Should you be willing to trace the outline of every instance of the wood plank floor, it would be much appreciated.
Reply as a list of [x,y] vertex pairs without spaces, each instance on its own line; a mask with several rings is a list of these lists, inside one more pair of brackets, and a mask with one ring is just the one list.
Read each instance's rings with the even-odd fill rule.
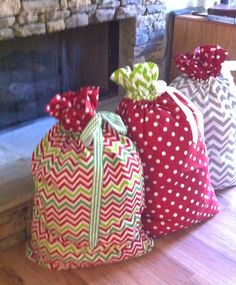
[[44,269],[34,264],[26,259],[24,253],[24,244],[20,244],[10,250],[0,253],[0,285],[107,285],[203,285],[236,285],[236,187],[219,192],[217,196],[221,206],[221,212],[212,219],[204,223],[186,231],[170,235],[156,240],[155,247],[153,251],[145,256],[138,258],[115,264],[102,266],[94,268],[71,270],[63,272],[55,272]]

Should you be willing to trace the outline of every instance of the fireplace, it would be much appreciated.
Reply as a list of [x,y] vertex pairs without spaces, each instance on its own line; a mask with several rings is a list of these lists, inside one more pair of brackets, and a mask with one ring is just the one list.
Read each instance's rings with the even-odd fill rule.
[[41,0],[2,0],[0,12],[0,130],[44,115],[44,106],[54,94],[68,90],[76,90],[85,85],[99,85],[101,89],[100,98],[105,98],[117,94],[117,89],[109,80],[109,75],[118,67],[133,64],[137,62],[150,61],[158,62],[162,56],[165,45],[164,37],[165,17],[165,6],[163,0],[90,0]]
[[100,100],[117,94],[117,86],[109,80],[109,74],[116,68],[118,68],[118,36],[119,22],[103,23],[54,33],[11,40],[0,42],[0,129],[6,128],[45,115],[44,109],[49,100],[56,94],[69,90],[78,90],[81,86],[91,85],[100,86]]

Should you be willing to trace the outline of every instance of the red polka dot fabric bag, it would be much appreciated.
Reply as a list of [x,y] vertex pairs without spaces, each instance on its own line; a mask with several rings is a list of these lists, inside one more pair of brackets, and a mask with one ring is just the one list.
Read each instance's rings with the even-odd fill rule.
[[176,62],[177,66],[183,73],[170,84],[185,94],[199,109],[203,113],[204,121],[204,129],[206,146],[208,151],[210,175],[213,188],[216,190],[236,185],[236,87],[231,77],[222,72],[222,65],[226,58],[227,52],[219,46],[212,45],[208,46],[200,46],[196,48],[193,54],[180,54],[176,56]]
[[111,79],[123,87],[127,93],[118,107],[117,112],[122,118],[128,130],[128,135],[136,145],[139,151],[144,168],[145,188],[145,208],[142,218],[145,229],[153,238],[190,227],[211,217],[218,212],[218,204],[209,179],[207,154],[201,130],[202,122],[202,116],[189,99],[173,87],[169,87],[162,81],[157,81],[158,75],[158,66],[152,63],[135,64],[132,71],[129,67],[119,69],[112,74]]
[[145,234],[141,221],[141,216],[144,206],[143,171],[140,158],[131,140],[125,136],[126,129],[120,117],[113,113],[106,112],[96,113],[98,97],[98,88],[85,87],[78,92],[68,92],[56,95],[47,107],[49,114],[58,118],[60,122],[49,131],[34,151],[32,159],[32,168],[35,184],[35,193],[32,226],[32,236],[28,246],[26,254],[34,262],[50,269],[62,270],[74,268],[86,267],[121,261],[133,257],[142,255],[150,251],[153,246],[153,240]]

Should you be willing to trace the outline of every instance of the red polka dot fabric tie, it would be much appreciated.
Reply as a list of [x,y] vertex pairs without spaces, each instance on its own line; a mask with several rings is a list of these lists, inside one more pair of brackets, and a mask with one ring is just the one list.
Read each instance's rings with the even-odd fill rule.
[[225,60],[228,53],[221,47],[217,45],[203,45],[205,46],[200,46],[195,49],[193,54],[187,53],[181,53],[177,55],[175,59],[178,70],[179,69],[184,73],[194,79],[205,80],[212,76],[216,77],[220,75],[221,65]]
[[59,120],[65,130],[76,132],[81,132],[90,120],[94,115],[98,104],[99,92],[99,87],[92,87],[82,87],[79,91],[73,92],[75,91],[70,91],[55,95],[45,109],[47,113]]

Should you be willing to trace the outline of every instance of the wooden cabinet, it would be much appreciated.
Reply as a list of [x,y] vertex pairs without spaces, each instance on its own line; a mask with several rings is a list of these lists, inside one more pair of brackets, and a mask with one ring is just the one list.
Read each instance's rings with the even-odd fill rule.
[[[236,60],[236,25],[232,25],[228,24],[215,22],[207,20],[205,17],[202,17],[190,15],[180,15],[175,18],[172,50],[171,69],[171,80],[172,80],[181,73],[177,69],[175,63],[175,57],[178,53],[183,52],[188,52],[192,53],[195,48],[200,45],[211,44],[217,44],[226,49],[229,54],[227,60]],[[234,79],[236,83],[236,72],[233,72]]]

